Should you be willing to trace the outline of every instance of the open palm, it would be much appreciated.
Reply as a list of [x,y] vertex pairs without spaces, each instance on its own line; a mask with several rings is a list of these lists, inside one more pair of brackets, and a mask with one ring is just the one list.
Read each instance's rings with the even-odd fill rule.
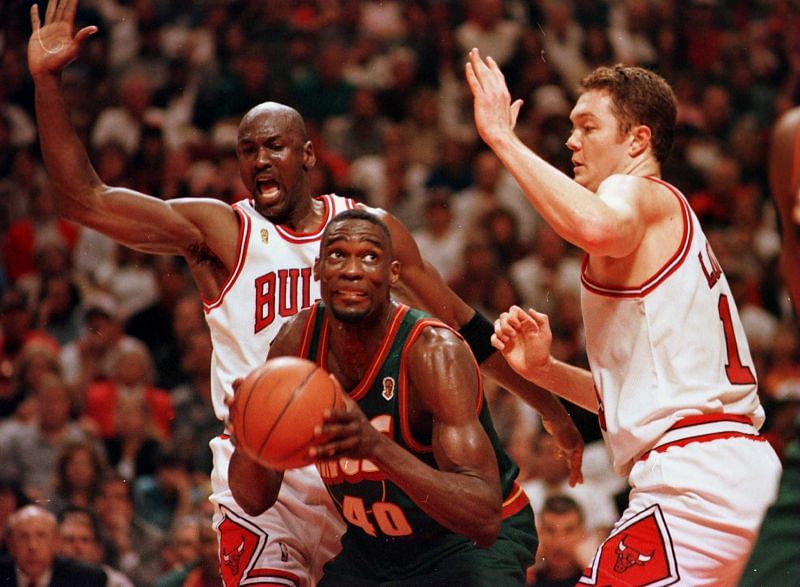
[[38,5],[34,4],[31,8],[31,14],[32,34],[29,40],[28,49],[28,67],[32,76],[36,76],[49,73],[54,74],[59,72],[77,57],[81,45],[89,36],[97,31],[97,27],[93,26],[85,27],[73,35],[74,22],[77,9],[77,0],[49,0],[46,11],[44,26],[41,26]]

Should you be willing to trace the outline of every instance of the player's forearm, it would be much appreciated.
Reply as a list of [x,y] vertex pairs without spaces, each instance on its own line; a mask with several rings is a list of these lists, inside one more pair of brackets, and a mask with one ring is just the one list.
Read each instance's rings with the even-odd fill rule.
[[496,539],[500,529],[502,504],[499,483],[481,478],[477,473],[471,471],[447,472],[432,468],[386,437],[386,442],[379,443],[370,459],[427,514],[448,529],[466,537],[482,547],[490,546]]
[[609,236],[609,209],[593,193],[576,182],[533,152],[512,133],[499,135],[493,140],[490,146],[517,181],[529,201],[542,217],[560,236],[583,250],[593,254],[605,254],[603,248]]
[[599,408],[597,396],[595,392],[593,380],[590,371],[558,361],[551,356],[545,365],[531,369],[520,374],[537,385],[577,405],[594,413],[598,412]]
[[563,405],[553,394],[523,377],[511,368],[506,361],[501,352],[495,352],[481,364],[481,371],[487,375],[509,392],[513,393],[537,411],[543,418],[556,424],[567,421],[572,422]]
[[239,451],[235,450],[229,463],[228,472],[229,485],[234,498],[239,505],[248,515],[255,516],[259,515],[274,505],[282,484],[283,472],[265,468]]
[[52,183],[59,207],[59,212],[65,217],[80,220],[82,210],[92,205],[90,199],[95,190],[102,185],[90,162],[85,148],[71,124],[61,89],[61,77],[53,74],[41,74],[35,77],[35,100],[36,116],[41,149],[48,175]]

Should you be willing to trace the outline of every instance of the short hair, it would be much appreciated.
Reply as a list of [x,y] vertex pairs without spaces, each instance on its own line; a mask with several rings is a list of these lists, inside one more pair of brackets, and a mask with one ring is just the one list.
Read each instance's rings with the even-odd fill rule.
[[545,513],[562,514],[566,514],[572,512],[576,513],[581,524],[584,524],[584,512],[580,505],[572,498],[566,495],[560,494],[547,497],[541,511],[542,517]]
[[362,208],[354,208],[340,212],[329,222],[324,231],[322,237],[322,245],[324,245],[332,226],[336,223],[343,222],[349,220],[363,220],[371,223],[380,228],[386,237],[389,250],[392,251],[392,240],[390,232],[387,226],[377,215]]
[[671,149],[674,136],[677,112],[677,100],[672,89],[666,80],[657,74],[644,68],[618,64],[610,67],[605,66],[597,68],[584,77],[579,84],[581,92],[599,90],[608,92],[612,99],[612,108],[620,124],[622,132],[627,132],[634,126],[641,124],[648,126],[652,134],[651,142],[654,154],[659,163],[664,163]]
[[92,530],[95,542],[101,542],[102,534],[102,529],[100,521],[95,511],[88,507],[69,505],[58,514],[59,527],[67,521],[75,521],[84,525]]

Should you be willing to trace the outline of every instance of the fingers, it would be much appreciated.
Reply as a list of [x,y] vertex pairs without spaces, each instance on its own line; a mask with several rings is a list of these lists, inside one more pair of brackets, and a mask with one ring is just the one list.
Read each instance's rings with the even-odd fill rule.
[[74,23],[77,10],[78,0],[63,0],[62,5],[63,3],[62,14],[62,19],[70,23]]
[[512,129],[515,128],[519,113],[523,104],[523,100],[517,98],[512,104],[510,108],[510,124]]
[[574,450],[569,459],[570,476],[569,481],[570,486],[573,487],[584,481],[582,470],[582,450]]
[[30,9],[30,13],[32,29],[33,33],[38,33],[41,25],[40,20],[39,12],[37,4],[33,4]]
[[45,24],[51,23],[55,17],[58,4],[58,0],[48,0],[45,15]]
[[76,42],[81,43],[87,38],[92,35],[96,33],[98,28],[94,25],[85,27],[78,32],[75,37]]

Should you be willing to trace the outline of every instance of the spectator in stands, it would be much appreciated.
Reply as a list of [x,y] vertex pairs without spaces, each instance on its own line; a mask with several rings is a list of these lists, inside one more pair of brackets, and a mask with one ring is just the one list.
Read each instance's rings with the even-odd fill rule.
[[465,235],[465,231],[459,229],[455,226],[451,207],[452,197],[448,188],[441,187],[428,189],[428,196],[424,210],[423,225],[412,233],[424,258],[435,267],[445,281],[449,281],[457,275],[461,267]]
[[106,587],[107,576],[101,568],[58,555],[58,530],[56,517],[50,512],[38,505],[27,505],[16,512],[9,518],[7,533],[10,558],[0,560],[0,584],[9,585],[19,585],[35,587],[53,585],[79,585],[83,587]]
[[568,481],[569,473],[566,461],[558,452],[551,435],[541,429],[533,438],[530,456],[533,464],[529,468],[538,476],[523,483],[523,488],[529,496],[536,517],[540,519],[547,498],[554,495],[565,495],[575,500],[580,506],[586,516],[585,524],[587,532],[586,540],[591,542],[588,552],[592,553],[613,526],[619,515],[612,495],[608,494],[601,485],[584,483],[570,488]]
[[159,431],[152,414],[152,408],[141,395],[125,395],[118,397],[114,409],[114,430],[112,435],[103,440],[110,467],[120,476],[132,483],[141,476],[155,473],[156,461],[163,447],[163,434]]
[[156,583],[156,587],[203,586],[219,585],[222,580],[220,573],[220,566],[216,533],[210,523],[206,522],[200,525],[199,557],[196,561],[187,565],[182,569],[173,572],[162,578]]
[[14,512],[30,502],[29,501],[16,480],[0,474],[0,559],[8,555],[7,541],[8,533],[8,521]]
[[128,318],[125,328],[126,334],[137,338],[146,344],[152,356],[156,370],[154,383],[163,388],[168,389],[180,383],[185,376],[180,369],[180,348],[173,327],[176,304],[192,287],[184,262],[178,257],[158,256],[152,259],[158,289],[156,299],[150,304]]
[[[15,289],[9,289],[3,293],[0,299],[0,374],[8,384],[18,368],[18,362],[23,350],[26,346],[35,342],[42,343],[57,352],[59,348],[58,342],[45,332],[35,329],[32,323],[32,316],[25,293]],[[0,389],[0,418],[11,414],[15,406],[13,399],[9,400],[12,391],[9,384]]]
[[[212,470],[211,453],[207,448],[208,440],[223,432],[223,425],[216,417],[212,406],[210,372],[212,349],[211,339],[207,327],[204,325],[196,328],[186,336],[181,361],[182,368],[189,376],[188,382],[172,389],[170,393],[174,404],[175,416],[172,425],[172,444],[175,450],[196,474],[207,477]],[[192,296],[193,301],[198,298]]]
[[48,509],[59,515],[66,509],[73,507],[91,507],[98,493],[100,480],[107,473],[107,464],[100,446],[93,442],[81,441],[74,441],[64,445],[56,463],[53,489],[48,500]]
[[585,537],[584,514],[579,504],[572,498],[562,495],[553,495],[547,498],[537,519],[537,529],[540,542],[535,565],[529,570],[528,587],[571,587],[577,584],[588,561],[582,552],[581,545]]
[[199,516],[193,514],[176,518],[171,525],[162,553],[162,561],[166,572],[157,580],[161,580],[169,573],[183,569],[197,560],[200,555],[200,530],[204,520]]
[[161,574],[161,559],[160,554],[164,540],[163,533],[157,528],[135,516],[131,483],[118,476],[111,475],[102,481],[100,491],[94,505],[100,521],[103,533],[109,539],[115,555],[110,559],[110,564],[121,571],[132,580],[137,587],[151,587],[155,578]]
[[169,530],[174,520],[192,513],[202,496],[198,488],[193,484],[191,471],[187,463],[173,450],[163,449],[157,456],[154,464],[156,469],[153,474],[140,476],[134,482],[134,510],[139,517],[165,532]]
[[54,199],[49,189],[43,188],[32,194],[28,217],[21,219],[10,226],[3,244],[3,255],[6,265],[6,273],[9,280],[14,283],[23,276],[36,271],[36,251],[47,242],[58,243],[71,253],[77,241],[79,230],[76,225],[59,217],[55,205]]
[[155,371],[150,353],[143,343],[135,339],[122,341],[116,348],[110,358],[110,379],[106,381],[98,381],[90,385],[86,394],[85,415],[98,425],[100,435],[104,438],[110,438],[116,434],[115,414],[119,414],[117,406],[121,398],[130,397],[144,401],[160,435],[164,438],[170,438],[170,428],[174,415],[171,399],[167,391],[154,385]]
[[466,20],[455,28],[455,35],[461,54],[464,58],[471,49],[477,47],[483,54],[492,56],[501,68],[512,58],[516,51],[522,31],[522,23],[516,21],[506,17],[504,13],[504,4],[502,0],[467,0],[466,5]]
[[113,372],[112,363],[120,346],[124,344],[135,344],[136,340],[132,337],[124,335],[119,317],[119,306],[112,296],[100,293],[93,293],[84,300],[83,309],[83,328],[80,337],[65,345],[61,352],[60,361],[65,381],[73,398],[79,406],[84,406],[88,386],[97,381],[109,380]]
[[105,587],[134,587],[132,581],[122,573],[105,563],[105,549],[100,536],[100,523],[94,511],[90,508],[68,507],[59,516],[60,555],[101,567],[106,574],[108,580]]
[[61,371],[57,353],[50,344],[35,341],[25,345],[19,357],[15,369],[9,381],[7,391],[0,393],[0,445],[13,428],[33,423],[38,413],[35,396],[35,390],[41,378],[44,373],[60,374]]
[[7,438],[4,449],[0,457],[0,471],[20,480],[26,494],[30,499],[41,499],[47,496],[51,491],[54,473],[59,456],[68,443],[76,441],[88,441],[90,437],[77,421],[70,418],[71,404],[65,383],[59,375],[49,372],[42,375],[35,390],[38,408],[38,414],[35,424],[21,427]]

